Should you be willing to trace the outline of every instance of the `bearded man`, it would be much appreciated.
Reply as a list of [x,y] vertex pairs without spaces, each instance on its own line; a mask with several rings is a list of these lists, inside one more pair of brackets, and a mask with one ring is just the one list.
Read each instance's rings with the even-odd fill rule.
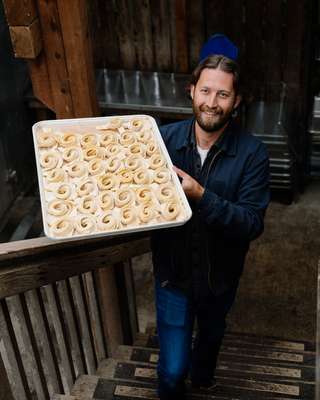
[[[238,49],[222,34],[209,39],[209,56],[203,59],[192,74],[190,92],[193,106],[194,118],[164,126],[160,130],[167,148],[193,212],[192,218],[183,226],[157,231],[152,235],[152,247],[156,294],[157,327],[160,347],[158,367],[158,392],[160,399],[185,399],[185,379],[189,372],[193,387],[212,392],[216,384],[214,377],[217,358],[225,330],[225,318],[233,303],[250,241],[255,240],[264,230],[263,220],[269,201],[269,162],[266,146],[256,138],[240,128],[233,119],[233,115],[241,100],[239,85],[240,75],[238,65],[234,59]],[[192,339],[193,327],[197,319],[197,334],[193,344]]]

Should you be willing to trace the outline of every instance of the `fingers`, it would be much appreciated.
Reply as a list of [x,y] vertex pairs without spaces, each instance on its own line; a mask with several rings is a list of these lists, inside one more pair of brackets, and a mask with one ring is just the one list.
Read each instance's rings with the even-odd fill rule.
[[176,172],[179,177],[184,178],[188,177],[189,175],[182,170],[178,168],[175,166],[173,166],[173,170]]

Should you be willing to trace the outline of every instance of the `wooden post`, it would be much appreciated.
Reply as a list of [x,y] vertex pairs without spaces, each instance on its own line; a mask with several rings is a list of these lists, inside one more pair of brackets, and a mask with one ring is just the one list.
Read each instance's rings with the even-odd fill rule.
[[0,400],[14,400],[10,387],[9,380],[8,382],[7,374],[5,368],[3,364],[2,358],[0,356],[0,379],[1,383],[0,388]]

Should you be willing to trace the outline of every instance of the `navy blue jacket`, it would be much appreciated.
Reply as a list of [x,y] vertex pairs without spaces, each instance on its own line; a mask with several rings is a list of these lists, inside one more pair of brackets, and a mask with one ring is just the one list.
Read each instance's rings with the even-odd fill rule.
[[[159,230],[153,233],[151,241],[155,276],[163,283],[187,291],[194,272],[194,267],[192,260],[193,233],[196,228],[199,236],[196,244],[199,255],[199,263],[196,268],[201,270],[206,279],[205,283],[215,294],[220,294],[237,284],[243,269],[246,254],[249,248],[249,243],[260,235],[264,228],[264,215],[270,199],[269,188],[269,160],[266,146],[259,140],[250,134],[242,130],[235,122],[231,121],[224,132],[217,151],[210,162],[205,177],[201,183],[205,190],[201,200],[195,203],[189,202],[194,214],[191,220],[182,226],[168,229]],[[192,134],[194,118],[160,127],[160,131],[172,161],[174,165],[193,176],[194,167],[190,151],[190,138]]]

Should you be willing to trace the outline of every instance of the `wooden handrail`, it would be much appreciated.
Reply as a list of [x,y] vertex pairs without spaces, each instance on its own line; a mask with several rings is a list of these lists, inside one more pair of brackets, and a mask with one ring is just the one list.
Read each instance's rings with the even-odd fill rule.
[[149,239],[147,234],[137,234],[133,235],[110,238],[99,238],[87,240],[73,240],[60,242],[51,240],[46,238],[40,238],[0,244],[0,299],[9,296],[21,293],[54,282],[95,269],[122,262],[132,257],[145,253],[149,251]]

